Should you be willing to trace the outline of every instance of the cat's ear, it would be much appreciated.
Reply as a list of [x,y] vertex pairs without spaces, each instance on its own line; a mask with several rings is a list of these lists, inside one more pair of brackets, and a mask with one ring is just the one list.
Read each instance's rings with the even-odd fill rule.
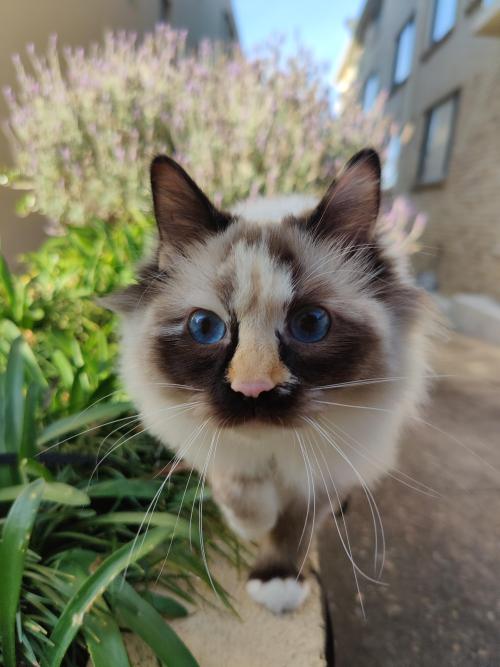
[[365,149],[354,155],[337,178],[333,181],[324,197],[310,216],[307,222],[309,229],[316,235],[322,238],[339,238],[351,244],[369,243],[373,239],[375,226],[379,211],[381,195],[381,166],[378,154],[372,149]]
[[207,197],[181,166],[172,159],[165,156],[157,156],[151,164],[151,182],[155,215],[158,227],[160,240],[160,256],[183,251],[188,244],[205,239],[208,235],[223,231],[232,221],[231,216],[216,209]]

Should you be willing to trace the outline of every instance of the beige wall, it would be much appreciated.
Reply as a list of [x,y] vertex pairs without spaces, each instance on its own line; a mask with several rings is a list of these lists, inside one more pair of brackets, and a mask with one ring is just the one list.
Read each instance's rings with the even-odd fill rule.
[[[57,33],[61,44],[85,46],[101,38],[104,30],[111,28],[124,28],[142,32],[152,29],[160,17],[159,0],[0,0],[0,86],[15,85],[11,54],[18,52],[23,53],[26,44],[32,42],[40,51],[45,48],[51,34]],[[22,219],[15,216],[14,207],[17,195],[0,187],[0,235],[2,250],[11,264],[18,253],[33,249],[38,245],[43,237],[43,219],[38,216]],[[0,131],[0,164],[10,164],[10,151],[4,135]],[[7,109],[3,96],[0,98],[0,120],[5,118]]]
[[[17,52],[23,53],[27,43],[34,43],[38,51],[45,49],[50,35],[56,32],[60,44],[85,46],[101,38],[106,29],[125,29],[137,31],[141,34],[152,29],[161,18],[161,0],[0,0],[0,89],[8,85],[15,86],[14,70],[10,56]],[[225,11],[231,12],[231,0],[174,0],[169,3],[170,7],[167,18],[172,25],[189,29],[188,43],[193,46],[203,37],[225,40],[231,39]],[[17,194],[0,187],[0,236],[2,251],[13,265],[18,253],[33,249],[38,245],[43,237],[43,219],[36,215],[24,220],[15,216],[14,209]],[[0,131],[0,164],[10,164],[10,152],[4,135]],[[4,99],[0,94],[0,122],[6,117],[7,109]]]
[[[430,53],[428,38],[433,2],[429,0],[385,0],[378,26],[368,33],[358,71],[358,81],[362,84],[372,70],[379,71],[383,88],[390,90],[396,40],[397,34],[411,15],[415,13],[417,30],[412,72],[406,83],[390,95],[387,108],[402,125],[408,123],[412,128],[411,141],[403,147],[399,165],[398,191],[409,193],[415,204],[429,214],[429,224],[424,241],[427,246],[416,262],[418,268],[436,270],[440,288],[447,293],[462,291],[482,291],[500,299],[500,109],[500,39],[480,37],[473,30],[482,10],[469,11],[471,0],[458,0],[457,22],[452,33]],[[426,111],[443,97],[458,89],[461,94],[457,123],[448,176],[443,185],[425,188],[415,187]]]

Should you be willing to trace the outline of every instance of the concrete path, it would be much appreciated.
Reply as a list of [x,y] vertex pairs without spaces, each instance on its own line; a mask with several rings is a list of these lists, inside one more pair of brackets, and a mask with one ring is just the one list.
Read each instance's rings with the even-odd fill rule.
[[[333,622],[336,650],[336,667],[500,667],[500,349],[475,340],[454,336],[438,348],[434,367],[437,373],[455,375],[436,382],[431,400],[423,417],[450,437],[419,423],[403,440],[399,469],[438,491],[443,497],[435,499],[415,492],[391,479],[386,479],[374,492],[383,519],[387,546],[387,559],[383,577],[386,587],[360,581],[367,619],[363,620],[355,588],[352,569],[340,546],[335,530],[330,523],[324,529],[320,542],[321,569]],[[373,573],[372,522],[364,494],[357,492],[353,495],[347,518],[354,558],[364,571]]]

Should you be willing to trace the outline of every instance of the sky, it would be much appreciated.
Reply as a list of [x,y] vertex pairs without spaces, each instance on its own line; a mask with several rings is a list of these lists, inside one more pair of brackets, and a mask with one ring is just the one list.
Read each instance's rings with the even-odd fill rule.
[[328,62],[330,68],[328,77],[332,83],[349,37],[349,31],[345,22],[358,16],[363,0],[233,0],[233,7],[243,49],[248,52],[252,47],[265,41],[274,34],[285,35],[288,39],[289,48],[293,48],[293,44],[297,35],[300,42],[312,50],[319,60]]

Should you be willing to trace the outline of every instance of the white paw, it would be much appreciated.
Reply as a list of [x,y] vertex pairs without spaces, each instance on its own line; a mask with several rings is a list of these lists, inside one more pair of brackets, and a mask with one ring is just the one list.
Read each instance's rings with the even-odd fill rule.
[[293,577],[286,578],[274,578],[267,581],[263,581],[259,579],[250,579],[246,585],[246,589],[249,595],[257,602],[276,614],[294,610],[301,606],[306,599],[310,591],[309,584],[305,581],[300,581]]

